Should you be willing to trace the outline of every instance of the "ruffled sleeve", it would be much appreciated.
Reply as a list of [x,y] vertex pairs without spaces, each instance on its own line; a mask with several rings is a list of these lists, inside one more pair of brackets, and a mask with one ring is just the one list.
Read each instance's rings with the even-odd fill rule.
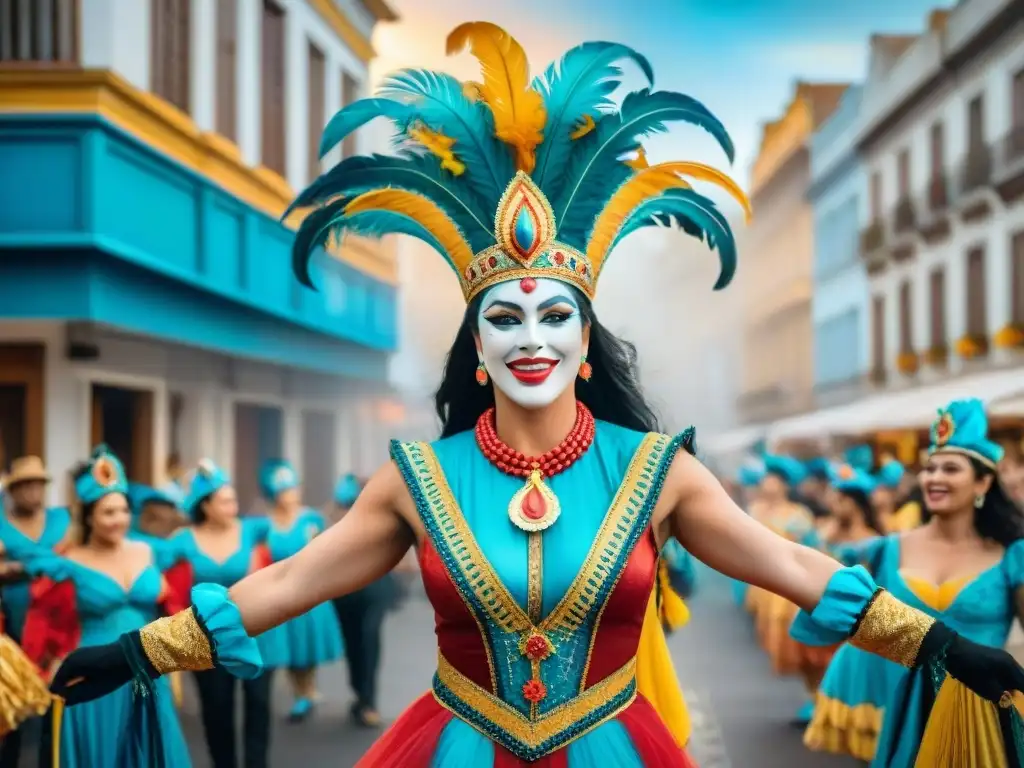
[[262,672],[263,666],[256,640],[250,637],[244,627],[239,609],[230,598],[228,590],[222,586],[213,584],[199,584],[192,589],[191,598],[195,614],[211,644],[217,665],[236,677],[247,679],[255,678]]
[[82,634],[77,609],[77,597],[75,583],[70,577],[70,565],[56,558],[40,559],[35,560],[29,567],[36,577],[30,587],[31,598],[23,631],[23,648],[27,656],[42,670],[48,670],[54,662],[64,657],[78,646]]
[[840,569],[831,578],[821,599],[812,612],[799,611],[791,627],[790,634],[798,642],[811,646],[826,646],[838,644],[848,639],[862,613],[879,587],[866,569],[859,565]]

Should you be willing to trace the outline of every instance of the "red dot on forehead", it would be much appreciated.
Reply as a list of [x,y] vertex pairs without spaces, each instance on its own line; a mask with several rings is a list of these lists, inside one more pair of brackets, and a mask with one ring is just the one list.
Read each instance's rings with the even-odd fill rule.
[[536,280],[532,277],[527,277],[520,280],[520,287],[523,292],[528,294],[533,292],[536,288],[537,284]]

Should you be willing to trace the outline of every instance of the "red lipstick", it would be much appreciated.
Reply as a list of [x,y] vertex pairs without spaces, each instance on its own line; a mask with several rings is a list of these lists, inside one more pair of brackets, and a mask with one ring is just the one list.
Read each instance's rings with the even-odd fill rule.
[[533,386],[543,384],[560,361],[544,358],[521,358],[505,363],[509,369],[518,381],[526,385]]

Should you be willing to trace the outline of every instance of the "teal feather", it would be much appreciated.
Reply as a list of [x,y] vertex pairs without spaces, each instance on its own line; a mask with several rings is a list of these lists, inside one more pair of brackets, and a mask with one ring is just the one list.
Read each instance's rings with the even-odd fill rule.
[[493,228],[494,206],[487,207],[463,181],[440,169],[439,162],[434,156],[405,153],[399,157],[379,154],[347,158],[322,175],[301,193],[286,212],[286,217],[293,209],[324,205],[338,196],[352,197],[371,190],[392,187],[420,194],[430,199],[450,217],[476,253],[496,243]]
[[343,214],[343,209],[351,199],[337,198],[312,211],[304,218],[297,231],[292,247],[292,264],[293,272],[300,283],[309,288],[315,288],[310,275],[310,265],[316,249],[325,246],[325,232],[331,221]]
[[721,265],[720,273],[714,289],[719,290],[726,287],[733,278],[737,263],[736,243],[729,222],[710,199],[690,189],[670,189],[658,196],[642,203],[628,216],[614,242],[612,248],[629,234],[640,228],[656,223],[671,223],[681,227],[686,233],[695,236],[717,251]]
[[342,216],[329,223],[323,236],[326,241],[328,231],[339,238],[349,232],[371,238],[377,239],[389,234],[406,234],[424,242],[436,251],[455,269],[448,259],[446,251],[438,240],[427,230],[413,219],[403,214],[385,210],[370,210]]
[[355,101],[338,111],[328,123],[323,132],[319,148],[319,156],[322,158],[349,135],[374,119],[381,117],[387,118],[400,125],[408,120],[411,111],[409,106],[387,98],[366,98]]
[[621,83],[622,70],[614,64],[626,58],[636,63],[652,86],[654,79],[653,69],[646,58],[631,48],[620,44],[605,42],[585,42],[567,52],[558,62],[552,63],[542,75],[534,79],[532,87],[543,95],[547,112],[547,119],[544,129],[544,141],[538,149],[536,166],[531,177],[550,199],[558,195],[562,172],[571,152],[574,142],[570,137],[582,119],[588,115],[598,120],[601,112],[608,112],[614,105],[609,97]]
[[507,145],[495,137],[494,119],[490,109],[482,102],[476,102],[465,96],[462,83],[451,75],[425,70],[406,69],[390,75],[378,89],[378,93],[391,99],[400,99],[412,109],[411,119],[420,121],[433,131],[441,133],[455,141],[452,151],[466,165],[465,180],[491,209],[489,217],[493,219],[493,211],[515,173],[512,153]]
[[704,128],[715,138],[731,161],[734,157],[734,147],[724,126],[698,101],[682,94],[664,91],[654,92],[645,89],[627,94],[618,113],[604,116],[591,133],[576,142],[566,169],[564,190],[553,203],[560,239],[564,230],[589,234],[593,221],[618,187],[618,175],[609,178],[609,171],[626,155],[634,150],[644,136],[666,131],[668,121],[685,121]]

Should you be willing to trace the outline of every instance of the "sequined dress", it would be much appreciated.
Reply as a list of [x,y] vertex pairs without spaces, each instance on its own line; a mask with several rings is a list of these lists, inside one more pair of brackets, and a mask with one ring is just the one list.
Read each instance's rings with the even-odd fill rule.
[[685,438],[639,433],[598,421],[593,445],[579,460],[547,482],[561,503],[561,517],[545,532],[529,534],[515,527],[505,511],[524,480],[501,473],[482,454],[471,431],[432,443],[392,443],[392,454],[402,473],[428,535],[418,549],[425,588],[435,611],[439,663],[431,690],[409,708],[358,764],[359,768],[438,768],[538,766],[545,768],[582,768],[599,764],[627,768],[690,768],[693,764],[647,700],[637,693],[636,655],[657,567],[657,549],[650,521],[667,470]]

